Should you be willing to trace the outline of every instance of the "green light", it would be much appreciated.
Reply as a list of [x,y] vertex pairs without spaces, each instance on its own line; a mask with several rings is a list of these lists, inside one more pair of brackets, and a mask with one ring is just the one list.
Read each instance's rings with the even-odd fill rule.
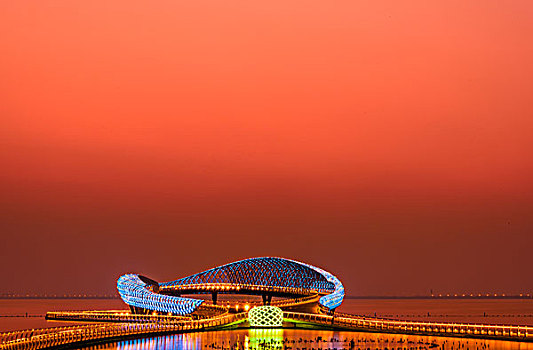
[[283,317],[283,311],[279,308],[274,306],[270,306],[266,305],[252,308],[248,313],[248,319],[251,327],[272,327],[270,328],[278,327],[282,327]]

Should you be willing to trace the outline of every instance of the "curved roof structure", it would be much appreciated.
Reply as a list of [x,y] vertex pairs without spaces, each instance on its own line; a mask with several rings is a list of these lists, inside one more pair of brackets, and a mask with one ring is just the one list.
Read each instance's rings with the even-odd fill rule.
[[168,287],[183,285],[199,285],[209,283],[220,283],[240,285],[273,286],[277,287],[298,288],[314,290],[321,292],[332,292],[334,289],[334,284],[328,281],[325,276],[314,269],[309,265],[304,264],[291,260],[274,257],[263,257],[261,258],[252,258],[239,261],[220,266],[180,279],[171,282],[161,283],[161,286]]
[[164,312],[166,313],[170,312],[179,315],[191,314],[203,301],[195,299],[170,296],[159,294],[153,291],[153,286],[143,281],[143,276],[132,274],[127,274],[120,277],[117,282],[117,287],[120,295],[124,302],[129,305],[145,309]]
[[318,300],[321,305],[331,310],[335,308],[341,304],[344,296],[344,286],[333,274],[314,266],[293,260],[276,257],[261,257],[247,259],[220,266],[183,278],[173,281],[159,284],[142,276],[130,274],[120,277],[117,283],[119,294],[126,304],[145,309],[184,315],[193,312],[204,300],[159,294],[159,287],[166,289],[178,288],[184,286],[201,289],[207,285],[222,285],[233,288],[248,287],[259,287],[263,290],[271,288],[277,290],[285,290],[289,293],[295,290],[305,293],[317,293],[324,295]]

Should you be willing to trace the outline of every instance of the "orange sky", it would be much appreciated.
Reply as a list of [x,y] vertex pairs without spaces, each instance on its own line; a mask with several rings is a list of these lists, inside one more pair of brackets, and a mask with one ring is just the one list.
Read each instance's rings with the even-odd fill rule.
[[430,288],[442,292],[485,291],[518,292],[533,289],[528,276],[533,224],[533,4],[529,1],[440,2],[416,1],[156,1],[42,1],[21,0],[0,2],[0,104],[1,218],[0,273],[3,277],[0,293],[11,291],[60,292],[67,291],[112,292],[117,275],[133,271],[164,281],[236,259],[259,255],[280,255],[313,263],[335,272],[345,282],[348,294],[427,294]]

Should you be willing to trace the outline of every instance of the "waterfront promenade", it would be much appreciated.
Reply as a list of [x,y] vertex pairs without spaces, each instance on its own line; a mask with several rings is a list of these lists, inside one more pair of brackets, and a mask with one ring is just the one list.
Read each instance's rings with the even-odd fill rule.
[[[224,329],[273,328],[330,330],[434,336],[533,342],[533,327],[529,326],[414,321],[371,317],[335,312],[344,299],[344,287],[340,280],[332,274],[318,267],[289,259],[274,257],[263,257],[246,259],[213,268],[175,281],[160,283],[142,275],[128,274],[121,276],[116,283],[118,291],[129,310],[47,312],[47,320],[85,323],[77,326],[46,328],[0,333],[0,350],[32,350],[65,347],[78,347],[117,340],[181,333],[219,330]],[[247,299],[221,299],[226,295],[232,295]]]
[[[81,312],[77,320],[92,321],[97,323],[66,327],[59,327],[10,332],[0,334],[0,350],[31,350],[73,346],[81,346],[131,338],[137,338],[169,334],[249,327],[247,312],[225,314],[210,318],[195,320],[188,318],[172,316],[164,316],[134,315],[122,312],[98,312],[92,320],[86,312]],[[533,327],[517,326],[405,321],[363,317],[346,314],[329,315],[283,311],[283,328],[323,329],[370,332],[419,335],[501,340],[528,342],[533,341]],[[61,312],[47,314],[48,319],[76,321],[76,312],[61,313]]]

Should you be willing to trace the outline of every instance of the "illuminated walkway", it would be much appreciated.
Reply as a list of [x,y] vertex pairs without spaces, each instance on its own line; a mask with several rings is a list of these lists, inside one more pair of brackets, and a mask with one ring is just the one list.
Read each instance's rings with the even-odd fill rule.
[[322,326],[329,326],[336,329],[342,329],[369,332],[408,334],[432,336],[458,337],[522,341],[533,341],[533,327],[527,326],[497,325],[454,323],[424,322],[381,319],[377,318],[362,317],[346,314],[341,314],[337,316],[288,312],[284,312],[284,319],[288,322],[292,321],[296,323],[300,322]]
[[[102,323],[68,327],[60,327],[4,333],[0,334],[0,350],[19,350],[42,349],[66,345],[79,346],[122,339],[178,333],[216,330],[226,328],[248,328],[248,313],[227,314],[208,319],[198,320],[172,316],[154,316],[132,315],[116,313],[113,324],[113,312],[99,314],[104,316],[109,323]],[[406,334],[432,336],[457,337],[533,342],[533,327],[446,323],[420,322],[378,319],[343,314],[334,316],[329,315],[291,312],[285,311],[283,315],[283,328],[331,329],[370,332]],[[53,314],[55,319],[75,320],[75,312]],[[88,320],[87,313],[79,313],[84,320]],[[130,317],[125,324],[125,317]]]
[[165,320],[160,319],[156,322],[138,323],[104,323],[65,327],[59,327],[0,333],[0,349],[6,350],[42,349],[68,345],[79,346],[122,339],[196,331],[213,330],[247,319],[247,313],[239,314],[225,315],[211,319],[197,320],[176,320],[172,318]]
[[[168,334],[238,328],[262,327],[279,328],[296,328],[388,333],[519,341],[533,342],[533,327],[473,324],[408,321],[363,317],[355,315],[335,313],[335,309],[341,304],[344,296],[344,287],[338,278],[323,269],[294,260],[272,257],[246,259],[220,266],[171,282],[159,283],[141,275],[129,274],[121,276],[117,283],[119,294],[131,310],[60,312],[48,312],[46,318],[51,320],[94,323],[68,327],[60,327],[0,333],[0,350],[27,350],[74,346],[79,347],[91,344],[131,338],[147,337]],[[233,299],[224,301],[218,299],[219,294],[250,295],[255,297],[240,303]],[[211,294],[211,301],[197,297],[198,294]],[[256,297],[262,295],[262,302]]]

